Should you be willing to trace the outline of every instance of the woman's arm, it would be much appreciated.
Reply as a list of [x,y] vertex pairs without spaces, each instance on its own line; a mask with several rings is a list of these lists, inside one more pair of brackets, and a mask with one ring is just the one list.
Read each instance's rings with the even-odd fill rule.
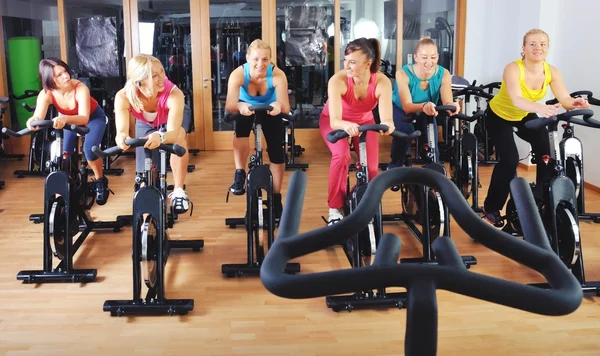
[[[228,81],[227,98],[226,96],[225,110],[233,114],[240,112],[239,100],[239,92],[244,83],[243,66],[238,66],[230,75]],[[249,113],[241,112],[244,116]],[[246,103],[246,107],[248,106]]]
[[395,130],[393,119],[392,96],[392,88],[391,81],[383,74],[380,71],[377,75],[376,97],[378,98],[378,108],[381,124],[388,125],[389,129],[386,133],[389,134]]
[[[276,94],[276,102],[269,104],[274,107],[273,113],[276,115],[280,113],[289,113],[290,109],[288,89],[288,83],[287,78],[285,74],[282,70],[278,68],[274,68],[273,73],[273,85],[275,86]],[[275,105],[279,105],[279,110],[276,110]]]
[[407,115],[412,113],[419,112],[423,110],[423,103],[413,103],[412,98],[409,87],[409,80],[408,76],[405,72],[401,69],[396,72],[396,82],[398,89],[399,96],[402,108]]
[[342,96],[347,92],[347,85],[345,80],[346,76],[343,72],[339,72],[330,78],[328,85],[329,114],[330,120],[330,127],[335,130],[341,129],[345,130],[347,126],[342,118]]
[[449,115],[454,115],[460,111],[460,107],[459,103],[454,101],[454,98],[452,92],[452,79],[451,75],[447,69],[444,69],[444,73],[441,84],[440,93],[442,105],[452,105],[456,107],[456,110],[452,112],[448,111]]
[[29,121],[40,120],[44,120],[47,113],[47,109],[52,102],[49,94],[46,90],[42,89],[39,93],[36,102],[36,107],[34,112],[31,118],[27,122],[27,127],[31,129],[33,128],[29,126]]
[[182,91],[178,88],[174,87],[169,96],[167,100],[168,114],[167,127],[167,131],[165,135],[165,139],[164,143],[171,144],[176,143],[178,134],[182,124],[184,111],[184,95]]
[[589,104],[586,99],[582,98],[572,98],[569,93],[565,85],[561,74],[559,70],[553,66],[549,65],[551,72],[552,79],[550,85],[552,91],[555,97],[566,110],[572,110],[578,108],[589,108]]
[[129,137],[129,112],[130,104],[125,94],[125,89],[119,90],[115,96],[114,108],[115,116],[115,123],[116,131],[115,142],[117,146],[125,150],[126,150],[130,147],[124,144],[124,140]]

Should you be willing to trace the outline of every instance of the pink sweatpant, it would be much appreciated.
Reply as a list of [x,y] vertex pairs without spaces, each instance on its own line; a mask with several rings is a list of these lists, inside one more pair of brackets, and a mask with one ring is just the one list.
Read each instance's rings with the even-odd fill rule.
[[[343,139],[334,144],[330,143],[326,138],[327,134],[332,131],[330,124],[328,115],[321,115],[319,125],[321,135],[331,152],[332,156],[330,167],[328,185],[328,202],[329,208],[342,209],[345,203],[347,192],[347,177],[351,158],[350,151],[350,146],[347,140]],[[367,133],[367,159],[369,179],[371,180],[378,174],[379,158],[379,150],[378,137],[379,133],[371,131]],[[359,154],[359,137],[353,137],[353,145],[357,154]],[[374,120],[362,124],[375,124]]]

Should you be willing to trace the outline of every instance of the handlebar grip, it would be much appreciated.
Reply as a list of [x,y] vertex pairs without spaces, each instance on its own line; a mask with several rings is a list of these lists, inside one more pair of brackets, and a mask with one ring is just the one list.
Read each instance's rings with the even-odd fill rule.
[[22,105],[26,110],[30,112],[34,112],[36,108],[36,106],[30,107],[32,106],[30,106],[26,103],[22,103]]
[[400,255],[401,249],[401,239],[396,235],[392,233],[385,233],[381,238],[378,246],[376,255],[372,265],[387,266],[393,265],[397,264]]
[[438,105],[440,106],[436,106],[435,109],[437,111],[444,111],[448,110],[452,112],[456,112],[457,108],[453,105]]
[[527,121],[524,125],[527,129],[536,130],[538,130],[552,123],[557,121],[557,116],[553,116],[549,118],[543,118],[543,117]]
[[523,235],[525,240],[537,246],[545,249],[551,251],[548,239],[545,233],[545,229],[535,203],[531,189],[528,183],[522,179],[513,179],[510,183],[510,188],[517,212],[520,221],[528,222],[522,225]]
[[104,158],[109,156],[118,154],[124,151],[121,148],[117,146],[113,146],[103,151],[100,147],[99,147],[95,145],[92,147],[92,151],[98,157],[104,159]]
[[451,239],[446,236],[441,236],[443,237],[436,238],[432,246],[435,255],[436,255],[439,265],[444,266],[452,267],[457,269],[466,271],[466,267],[455,245]]
[[74,132],[82,136],[83,136],[89,133],[90,130],[88,126],[80,126],[73,124],[72,123],[68,129],[66,125],[65,128]]
[[335,143],[344,138],[345,138],[349,137],[348,133],[343,130],[335,130],[333,131],[332,131],[326,135],[326,139],[331,143]]
[[600,99],[595,98],[591,96],[588,96],[588,101],[590,105],[600,106]]
[[254,111],[269,111],[273,110],[273,107],[271,105],[267,104],[257,104],[249,107],[249,110]]

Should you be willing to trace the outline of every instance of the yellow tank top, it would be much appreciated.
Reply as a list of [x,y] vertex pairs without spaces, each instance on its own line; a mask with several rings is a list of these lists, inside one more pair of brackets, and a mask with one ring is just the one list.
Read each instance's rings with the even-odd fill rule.
[[[503,80],[499,91],[491,100],[489,104],[494,113],[500,117],[508,121],[519,121],[529,113],[514,106],[507,89]],[[545,97],[547,91],[547,87],[551,81],[551,74],[549,65],[544,61],[544,69],[545,77],[543,87],[539,90],[532,90],[527,87],[524,78],[525,78],[524,67],[522,59],[519,59],[515,61],[520,70],[520,84],[522,97],[533,102],[537,102]]]

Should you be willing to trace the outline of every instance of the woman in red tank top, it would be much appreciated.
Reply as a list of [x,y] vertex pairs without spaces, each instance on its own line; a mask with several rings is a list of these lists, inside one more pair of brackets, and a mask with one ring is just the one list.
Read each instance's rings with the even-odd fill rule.
[[[67,64],[57,58],[47,58],[41,60],[39,66],[39,74],[43,89],[39,93],[34,114],[27,122],[27,127],[33,129],[30,124],[33,120],[43,120],[46,116],[49,105],[53,105],[61,115],[50,119],[54,121],[54,128],[61,129],[67,124],[72,125],[87,126],[91,130],[85,136],[83,150],[88,163],[95,175],[96,202],[100,205],[105,205],[109,195],[108,180],[103,174],[103,161],[90,150],[94,146],[100,146],[106,126],[106,115],[95,99],[91,97],[89,88],[79,80],[71,79],[70,70]],[[72,154],[76,153],[77,135],[69,130],[63,130],[63,150]]]
[[[326,140],[326,135],[333,130],[341,129],[347,132],[352,138],[359,135],[358,126],[366,124],[375,124],[372,111],[377,105],[382,123],[389,126],[389,130],[383,134],[388,135],[394,131],[392,104],[392,86],[390,81],[384,74],[379,71],[380,61],[380,45],[377,39],[359,38],[349,43],[346,48],[344,60],[344,69],[333,75],[328,82],[328,99],[321,114],[319,125],[321,135],[332,153],[332,158],[330,166],[328,188],[329,224],[337,222],[343,218],[342,210],[347,192],[346,181],[350,160],[349,144],[345,139],[333,144]],[[377,175],[379,162],[379,150],[378,137],[375,132],[367,132],[367,155],[369,175],[371,179]],[[358,151],[358,141],[354,146]]]

